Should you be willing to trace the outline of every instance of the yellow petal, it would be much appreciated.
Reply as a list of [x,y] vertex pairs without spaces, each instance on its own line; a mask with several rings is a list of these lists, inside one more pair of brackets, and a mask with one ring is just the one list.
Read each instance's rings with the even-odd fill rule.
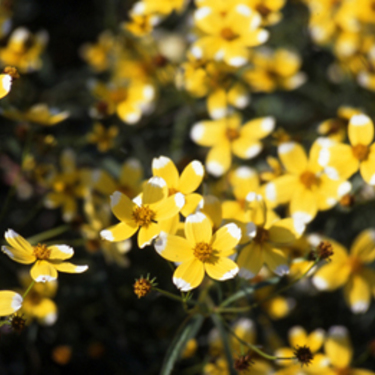
[[203,199],[203,207],[200,211],[207,216],[207,217],[211,222],[211,224],[214,230],[218,229],[220,226],[222,221],[223,213],[222,205],[219,199],[216,197],[212,195],[206,195]]
[[312,281],[315,287],[320,290],[332,291],[340,287],[345,284],[348,280],[351,270],[349,266],[344,266],[341,262],[335,263],[332,259],[332,262],[320,268],[313,277]]
[[138,245],[140,248],[144,248],[145,246],[150,245],[153,239],[157,237],[160,233],[160,225],[156,223],[151,223],[146,227],[147,226],[142,226],[139,231],[138,236]]
[[177,169],[175,165],[172,160],[165,156],[161,156],[158,158],[154,158],[152,162],[152,167],[153,175],[161,177],[167,184],[169,189],[178,189],[179,181],[179,174]]
[[370,151],[368,157],[368,158],[360,163],[360,169],[361,175],[365,181],[369,184],[373,186],[375,185],[375,144],[374,144],[370,147]]
[[10,92],[12,83],[12,78],[10,75],[6,74],[0,74],[0,99],[1,99],[7,95]]
[[205,274],[204,269],[204,264],[195,258],[191,260],[184,262],[178,266],[173,275],[173,282],[179,290],[184,291],[188,291],[199,286],[202,282]]
[[153,204],[160,201],[164,199],[168,196],[168,188],[166,182],[161,177],[155,176],[148,180],[143,189],[143,195],[142,202],[144,205],[147,204]]
[[250,102],[250,95],[246,86],[245,86],[240,83],[235,83],[230,89],[227,95],[227,99],[230,104],[235,107],[241,109],[245,108]]
[[296,222],[304,224],[309,223],[316,216],[317,212],[317,196],[310,190],[306,188],[301,187],[295,191],[292,197],[290,204],[290,211],[293,218]]
[[224,89],[216,89],[208,96],[207,101],[207,103],[208,111],[212,119],[220,119],[226,116],[227,112],[227,95]]
[[237,263],[240,269],[239,274],[243,278],[250,279],[256,276],[259,272],[264,263],[263,258],[263,254],[261,246],[257,243],[253,242],[242,249],[237,260]]
[[322,346],[324,342],[325,338],[325,330],[321,329],[318,328],[309,334],[307,338],[307,344],[310,348],[313,353],[317,352]]
[[333,366],[337,368],[345,368],[349,366],[353,355],[353,351],[348,332],[346,328],[342,326],[334,326],[329,329],[328,333],[328,337],[325,343],[325,351],[329,358]]
[[108,195],[112,194],[116,189],[117,186],[115,181],[111,175],[105,171],[103,170],[97,170],[92,173],[93,188],[97,191],[103,194]]
[[260,139],[264,138],[270,134],[274,130],[275,126],[275,119],[272,117],[261,117],[263,118],[258,118],[247,122],[243,125],[240,131],[241,136],[254,139]]
[[33,266],[30,271],[30,274],[33,280],[37,282],[45,282],[57,279],[58,274],[56,270],[52,265],[51,263],[46,261],[40,260],[38,260]]
[[143,175],[143,169],[141,164],[139,160],[134,158],[129,158],[123,165],[121,169],[120,176],[120,184],[123,186],[128,186],[137,187],[137,186],[141,180]]
[[304,223],[298,222],[292,218],[283,219],[278,221],[271,226],[268,231],[269,233],[269,240],[276,244],[289,244],[295,241],[299,237],[301,236],[305,228]]
[[222,281],[234,278],[237,274],[239,270],[238,266],[235,262],[228,258],[223,257],[219,257],[213,262],[204,262],[205,269],[208,275],[213,279]]
[[246,198],[247,203],[248,201],[248,205],[246,208],[246,213],[249,217],[249,221],[257,226],[263,227],[267,221],[267,208],[264,200],[261,195],[250,192]]
[[229,65],[233,67],[238,67],[242,66],[248,62],[249,58],[249,51],[244,45],[239,43],[235,41],[227,42],[224,44],[224,48],[222,48],[215,57],[223,55],[223,60]]
[[191,130],[190,135],[192,140],[196,143],[202,146],[213,146],[226,140],[226,133],[227,127],[225,119],[215,121],[204,121],[194,124]]
[[247,160],[255,157],[262,151],[263,147],[262,143],[257,141],[253,138],[249,138],[241,136],[241,137],[233,141],[232,146],[232,150],[235,155],[240,158],[243,159]]
[[263,194],[267,202],[269,202],[274,205],[279,204],[287,203],[291,198],[296,188],[299,184],[299,177],[292,175],[288,174],[277,178],[271,182],[267,183],[262,190],[264,192]]
[[63,260],[71,258],[74,254],[74,250],[70,246],[64,245],[54,245],[52,246],[47,247],[49,248],[47,249],[51,251],[49,258],[49,259],[54,260]]
[[204,175],[204,168],[201,162],[195,160],[188,164],[188,165],[183,171],[180,177],[179,185],[178,186],[178,190],[184,194],[189,194],[195,191],[200,185],[203,179]]
[[186,217],[191,214],[192,214],[198,210],[203,204],[203,198],[200,194],[194,193],[193,194],[189,194],[185,196],[185,204],[182,208],[181,210],[181,214]]
[[214,147],[212,147],[207,156],[206,161],[206,169],[212,176],[219,177],[229,170],[232,160],[230,142],[226,141],[221,143]]
[[111,201],[111,208],[113,213],[119,220],[123,222],[127,222],[129,225],[134,226],[133,210],[138,206],[132,201],[124,194],[116,190],[110,197]]
[[353,146],[360,144],[368,146],[372,141],[374,137],[374,125],[371,119],[367,116],[363,114],[358,114],[351,117],[348,127],[348,135],[350,142]]
[[53,266],[57,271],[67,273],[80,273],[85,272],[88,268],[88,266],[86,265],[75,265],[71,263],[67,262],[51,262]]
[[33,253],[33,248],[27,240],[13,230],[12,229],[8,229],[5,233],[5,238],[6,240],[12,247],[26,255],[27,254],[32,255]]
[[182,193],[177,193],[152,206],[151,208],[155,211],[155,220],[160,221],[168,219],[176,215],[181,209],[185,204],[185,199]]
[[135,104],[129,101],[122,101],[117,107],[117,113],[120,119],[126,123],[130,125],[132,125],[136,123],[140,120],[142,113],[139,107],[135,105]]
[[345,180],[351,177],[358,169],[359,165],[359,161],[353,155],[351,146],[344,144],[335,144],[330,147],[325,149],[326,156],[324,157],[327,161],[327,166],[325,170],[329,177],[336,180],[341,179]]
[[209,219],[202,213],[199,212],[195,214],[190,215],[186,218],[185,225],[185,235],[187,239],[193,247],[198,243],[204,242],[205,243],[210,244],[212,235],[212,228]]
[[0,291],[0,316],[7,316],[12,314],[19,310],[22,306],[23,300],[22,296],[15,292],[6,290],[4,291]]
[[344,289],[344,295],[347,303],[350,307],[353,313],[357,314],[360,313],[364,313],[368,310],[371,300],[371,293],[370,286],[367,282],[365,278],[357,274],[353,274],[350,278]]
[[185,262],[190,260],[194,258],[193,249],[189,241],[182,237],[177,236],[173,235],[169,235],[163,232],[162,231],[154,244],[155,249],[161,256],[170,261],[175,262]]
[[101,238],[108,241],[113,242],[118,242],[123,241],[129,238],[137,231],[138,227],[135,223],[129,223],[121,222],[117,224],[106,229],[101,231],[100,234]]
[[158,222],[160,227],[161,231],[165,232],[169,234],[176,234],[177,231],[180,224],[180,221],[179,214],[177,214],[168,219],[164,220]]
[[273,272],[280,276],[283,276],[289,273],[289,268],[286,256],[282,250],[278,249],[272,247],[267,244],[263,245],[263,255],[264,263],[267,264],[268,268]]
[[302,146],[295,142],[286,142],[279,145],[278,150],[278,155],[287,171],[293,174],[300,174],[306,170],[307,166],[307,158],[306,153]]
[[351,248],[351,255],[358,257],[362,262],[367,263],[371,263],[375,258],[375,229],[367,229],[369,230],[362,231],[356,238]]
[[306,332],[304,328],[300,326],[294,326],[289,330],[288,334],[289,342],[292,348],[296,348],[298,346],[303,346],[307,344],[307,336]]
[[63,212],[63,220],[66,222],[71,222],[74,218],[76,216],[77,210],[77,204],[75,198],[68,196],[70,197],[65,197],[64,201],[63,202],[63,208],[62,206]]
[[241,239],[242,235],[241,230],[235,223],[230,223],[220,228],[213,236],[212,241],[212,246],[214,250],[218,250],[221,257],[231,255],[233,252],[233,250],[237,245]]
[[33,263],[36,259],[36,257],[28,252],[7,246],[2,246],[2,252],[6,254],[10,258],[15,261],[24,264],[28,264]]

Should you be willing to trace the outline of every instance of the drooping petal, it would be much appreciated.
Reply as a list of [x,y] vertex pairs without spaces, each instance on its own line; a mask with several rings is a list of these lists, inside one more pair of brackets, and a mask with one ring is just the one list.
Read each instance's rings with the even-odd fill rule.
[[213,262],[204,262],[204,266],[207,273],[213,279],[222,281],[234,278],[238,274],[239,269],[236,263],[230,259],[225,257],[219,257]]
[[371,293],[370,286],[367,282],[365,278],[357,274],[352,274],[348,282],[345,286],[344,291],[345,300],[350,307],[353,313],[357,314],[360,313],[364,313],[368,310],[371,300]]
[[158,223],[154,223],[152,222],[146,227],[147,226],[142,226],[139,231],[138,236],[138,245],[140,248],[144,248],[145,246],[150,245],[153,239],[157,237],[160,233],[161,229],[160,230],[160,226]]
[[244,247],[241,251],[237,260],[237,263],[240,269],[239,274],[243,278],[250,279],[256,276],[259,272],[264,262],[262,249],[260,244],[253,242],[248,245]]
[[359,144],[367,146],[371,143],[374,137],[374,125],[371,119],[367,115],[361,114],[356,115],[352,116],[349,122],[348,129],[348,135],[351,145],[355,146]]
[[118,242],[123,241],[129,238],[137,231],[138,227],[135,223],[130,225],[130,224],[123,222],[121,222],[117,224],[106,229],[101,231],[100,234],[101,238],[108,241],[113,242]]
[[370,148],[368,158],[360,163],[360,172],[363,179],[370,185],[374,186],[375,184],[375,142]]
[[179,183],[178,190],[184,194],[189,194],[195,191],[199,187],[202,182],[204,175],[204,169],[203,164],[199,161],[195,160],[190,163],[186,167],[181,174]]
[[117,218],[119,220],[123,222],[127,222],[130,226],[134,223],[133,212],[137,206],[130,198],[118,191],[116,191],[110,196],[111,204],[111,208],[113,213]]
[[330,361],[334,367],[339,368],[347,368],[350,363],[352,358],[353,352],[352,346],[349,338],[349,334],[347,330],[344,326],[334,326],[329,329],[327,338],[325,344],[325,351],[328,356]]
[[181,209],[185,204],[185,199],[182,193],[177,193],[161,201],[161,202],[151,206],[155,213],[155,220],[160,221],[168,219],[176,215]]
[[285,254],[281,249],[274,248],[266,243],[263,247],[263,256],[264,262],[269,268],[273,272],[280,276],[283,276],[289,273],[289,268],[287,258]]
[[0,291],[0,316],[7,316],[12,314],[19,310],[22,307],[23,299],[21,295],[17,293],[12,291],[4,290],[5,291]]
[[307,169],[307,158],[306,153],[302,146],[295,142],[286,142],[279,145],[278,150],[278,154],[283,164],[287,171],[293,174],[300,174]]
[[234,247],[238,244],[241,239],[242,235],[241,230],[235,223],[230,223],[220,228],[217,232],[214,233],[212,240],[212,245],[213,249],[219,251],[219,256],[224,257],[230,255],[233,251]]
[[200,261],[195,258],[185,262],[178,266],[173,275],[173,282],[179,290],[184,291],[188,291],[199,286],[202,282],[204,278],[205,273],[204,268],[204,264]]
[[375,258],[375,229],[369,229],[360,233],[356,238],[351,248],[351,255],[358,257],[362,262],[367,263],[371,263]]
[[173,162],[170,158],[163,156],[158,157],[160,158],[154,158],[152,162],[152,167],[153,175],[161,177],[167,184],[169,189],[178,189],[179,181],[179,174],[177,168]]
[[198,243],[203,242],[209,244],[211,243],[212,232],[212,228],[209,220],[203,213],[199,212],[194,214],[187,217],[185,223],[185,235],[187,239],[193,247]]
[[182,237],[166,234],[168,233],[161,232],[154,244],[156,251],[164,258],[170,261],[175,262],[185,262],[190,260],[194,258],[193,249],[189,241]]
[[64,245],[52,245],[54,246],[49,246],[48,248],[51,252],[49,256],[49,259],[54,260],[65,260],[71,258],[74,254],[74,250],[70,246]]
[[58,275],[57,271],[56,270],[52,265],[51,263],[43,260],[38,260],[33,266],[30,271],[30,274],[33,280],[37,282],[46,282],[51,281],[57,279]]
[[77,265],[67,262],[51,262],[51,263],[56,270],[60,272],[69,273],[80,273],[85,272],[88,268],[88,266],[86,265]]
[[19,263],[25,264],[29,264],[33,263],[36,259],[36,257],[28,252],[7,246],[2,246],[2,252],[4,253],[10,258],[15,261]]
[[319,329],[319,328],[309,334],[307,340],[307,344],[310,348],[313,353],[317,352],[322,346],[324,342],[325,338],[325,332],[323,329]]
[[144,205],[153,204],[160,201],[164,199],[168,196],[168,187],[165,181],[161,177],[155,176],[148,180],[143,189],[143,195],[142,202]]
[[8,229],[5,233],[5,238],[8,243],[14,248],[24,254],[27,254],[32,255],[33,253],[33,248],[27,240],[13,230],[12,229]]

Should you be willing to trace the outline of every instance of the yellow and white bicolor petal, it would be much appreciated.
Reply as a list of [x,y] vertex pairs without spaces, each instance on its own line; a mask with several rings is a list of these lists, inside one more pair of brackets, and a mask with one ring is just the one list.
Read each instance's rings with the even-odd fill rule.
[[185,217],[198,211],[203,207],[204,201],[203,203],[203,198],[200,194],[196,193],[191,193],[193,194],[189,194],[185,195],[185,204],[181,209],[180,213]]
[[195,191],[200,185],[203,179],[205,170],[203,164],[199,161],[195,160],[188,164],[181,174],[178,186],[178,190],[184,194],[189,194]]
[[164,199],[168,196],[168,187],[164,179],[160,177],[156,176],[149,179],[146,184],[144,184],[143,190],[142,203],[145,205],[153,204],[159,202]]
[[219,256],[228,256],[232,254],[234,249],[237,245],[241,239],[242,235],[241,229],[234,223],[230,223],[218,229],[213,236],[212,241],[212,245],[213,249],[219,251]]
[[270,270],[279,276],[283,276],[289,273],[289,268],[287,258],[283,251],[267,244],[263,244],[263,256],[264,262]]
[[242,277],[246,279],[250,279],[256,276],[259,272],[262,267],[264,262],[263,257],[262,246],[255,242],[253,242],[248,245],[244,247],[241,251],[237,260],[237,263],[240,269],[239,274]]
[[367,115],[363,114],[358,114],[353,116],[352,116],[349,122],[348,129],[348,136],[351,144],[354,146],[359,144],[367,146],[371,143],[374,137],[374,125],[371,119]]
[[325,332],[323,329],[319,328],[310,333],[307,338],[307,344],[310,348],[313,353],[317,352],[322,346],[325,340]]
[[107,195],[111,194],[115,191],[117,186],[115,181],[111,175],[105,171],[103,170],[96,170],[92,172],[91,177],[93,185],[93,188],[103,194]]
[[330,147],[325,149],[325,154],[324,158],[326,162],[325,171],[330,178],[335,180],[340,179],[346,180],[354,174],[358,169],[359,165],[359,161],[354,157],[351,146],[349,145],[339,143],[333,145]]
[[206,168],[207,172],[216,177],[219,177],[229,170],[232,160],[231,150],[230,143],[226,141],[216,146],[212,147],[207,156],[206,161]]
[[293,195],[291,199],[290,206],[290,210],[292,218],[298,223],[306,224],[312,221],[316,215],[318,210],[317,203],[317,198],[315,193],[308,189],[301,186],[297,188]]
[[32,255],[33,253],[33,248],[29,242],[24,238],[13,230],[12,229],[8,229],[5,233],[5,238],[6,240],[12,247],[26,255],[27,254]]
[[220,88],[219,88],[210,93],[210,94],[207,99],[207,103],[208,111],[212,119],[216,120],[225,117],[227,114],[227,95],[225,90]]
[[202,121],[194,124],[190,132],[190,136],[193,141],[198,144],[202,146],[206,146],[210,147],[221,142],[226,139],[226,130],[227,128],[226,123],[224,118],[223,120],[213,121]]
[[181,209],[185,204],[185,196],[181,193],[177,193],[153,205],[151,205],[151,209],[155,211],[155,220],[158,221],[166,220],[176,215]]
[[292,348],[299,346],[307,345],[307,334],[304,328],[300,326],[294,326],[289,330],[288,335],[289,342]]
[[50,253],[49,259],[54,260],[65,260],[70,258],[74,255],[74,251],[72,247],[65,245],[54,245],[52,246],[48,246],[48,250],[52,251]]
[[243,85],[239,83],[235,83],[230,89],[227,94],[227,99],[229,104],[230,104],[236,108],[242,109],[246,107],[250,102],[250,95],[248,89]]
[[260,139],[264,138],[270,134],[274,130],[275,126],[275,118],[270,116],[271,117],[267,117],[259,118],[249,121],[242,126],[241,131],[241,135],[247,138]]
[[0,99],[1,99],[7,95],[10,92],[12,83],[12,77],[8,74],[0,74]]
[[156,238],[160,233],[161,229],[159,224],[151,222],[148,226],[142,226],[139,231],[137,241],[138,245],[140,248],[144,248],[146,246],[151,244],[152,240]]
[[371,263],[375,258],[375,229],[369,229],[360,233],[355,239],[350,251],[351,255],[357,257],[364,263]]
[[135,158],[129,158],[122,166],[120,174],[120,184],[123,186],[130,185],[132,186],[138,184],[140,180],[141,181],[143,174],[143,169],[141,164],[139,160]]
[[286,142],[278,145],[278,155],[287,171],[293,174],[300,174],[307,169],[307,158],[306,153],[302,146],[295,142]]
[[344,285],[348,280],[351,270],[351,268],[347,264],[340,262],[336,262],[335,263],[333,259],[332,262],[323,266],[317,271],[312,280],[315,287],[320,290],[331,291],[336,289]]
[[0,316],[7,316],[12,314],[19,310],[22,307],[23,299],[21,295],[17,293],[12,291],[4,290],[5,291],[0,291]]
[[292,218],[283,219],[278,221],[271,226],[268,231],[269,235],[269,240],[276,244],[290,244],[296,240],[297,238],[301,236],[305,228],[305,226],[303,222],[295,220]]
[[178,170],[173,162],[170,158],[163,156],[158,157],[160,158],[154,158],[152,162],[152,167],[153,175],[163,178],[167,185],[169,189],[178,189],[179,175]]
[[240,158],[243,159],[247,160],[255,157],[262,151],[263,147],[262,143],[256,140],[249,138],[241,136],[241,137],[233,141],[232,146],[232,150],[235,155]]
[[248,206],[246,208],[246,212],[249,218],[249,221],[257,226],[261,226],[262,227],[266,224],[267,220],[267,207],[265,202],[262,196],[253,192],[249,192],[246,197],[246,201],[248,202]]
[[33,266],[30,271],[30,274],[33,280],[37,282],[46,282],[51,281],[57,279],[58,275],[57,271],[53,265],[49,262],[42,260],[38,260]]
[[130,125],[137,123],[140,119],[142,115],[142,112],[138,105],[129,101],[122,101],[117,107],[117,113],[120,119],[124,122]]
[[170,261],[175,262],[185,262],[194,258],[193,249],[189,241],[182,237],[177,236],[168,234],[164,232],[161,232],[158,237],[154,244],[155,250],[164,258]]
[[370,286],[365,278],[358,274],[353,274],[349,279],[347,284],[345,285],[344,292],[345,299],[347,303],[350,307],[352,312],[356,314],[364,313],[368,310],[371,300],[371,293]]
[[86,265],[77,265],[67,262],[51,262],[53,266],[57,271],[67,273],[81,273],[85,272],[88,268],[88,266]]
[[120,221],[129,223],[129,224],[134,222],[133,216],[133,212],[137,205],[128,197],[124,194],[116,190],[110,197],[110,201],[111,207],[113,213]]
[[184,291],[188,291],[199,286],[202,282],[205,274],[204,265],[202,262],[195,258],[185,262],[178,266],[173,275],[173,282],[179,290]]
[[350,364],[353,354],[353,350],[348,331],[346,327],[342,326],[332,326],[328,332],[328,336],[325,342],[325,352],[329,358],[332,365],[336,368],[347,368]]
[[138,226],[134,223],[129,223],[121,222],[117,224],[106,229],[101,231],[100,234],[101,238],[108,241],[113,242],[120,242],[125,240],[129,238],[138,230]]
[[273,206],[280,204],[286,203],[290,201],[297,186],[299,186],[299,177],[295,175],[290,174],[286,174],[286,175],[279,177],[268,183],[261,189],[264,195],[266,201],[270,203]]
[[208,244],[211,243],[212,233],[212,229],[211,224],[208,218],[203,214],[203,213],[199,212],[194,214],[187,217],[185,223],[185,234],[186,238],[190,243],[194,247],[198,243],[203,242]]
[[235,262],[229,258],[223,257],[219,257],[212,263],[208,261],[203,264],[207,273],[212,279],[222,281],[234,278],[238,274],[239,268]]
[[33,263],[36,259],[36,257],[28,252],[7,246],[2,246],[1,251],[5,254],[11,259],[19,263],[25,264],[29,264]]
[[360,164],[360,172],[363,179],[370,185],[374,186],[375,184],[375,143],[369,147],[369,154],[367,159],[362,161]]
[[221,224],[223,215],[223,211],[221,202],[216,196],[212,195],[206,195],[203,199],[203,207],[200,209],[202,213],[206,215],[207,217],[211,222],[211,224],[214,229],[214,230],[219,228]]

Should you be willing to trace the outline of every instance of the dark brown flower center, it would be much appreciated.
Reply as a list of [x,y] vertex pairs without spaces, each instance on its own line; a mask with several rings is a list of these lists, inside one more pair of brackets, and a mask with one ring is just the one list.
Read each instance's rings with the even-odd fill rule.
[[235,33],[234,33],[232,29],[227,27],[221,30],[221,37],[229,41],[231,41],[237,38],[239,36]]
[[369,154],[369,150],[368,146],[362,145],[363,144],[359,144],[355,146],[352,146],[352,152],[354,157],[360,161],[363,161],[367,159]]
[[265,242],[269,239],[269,234],[268,230],[265,229],[261,227],[258,227],[257,230],[255,238],[254,236],[254,241],[261,244]]

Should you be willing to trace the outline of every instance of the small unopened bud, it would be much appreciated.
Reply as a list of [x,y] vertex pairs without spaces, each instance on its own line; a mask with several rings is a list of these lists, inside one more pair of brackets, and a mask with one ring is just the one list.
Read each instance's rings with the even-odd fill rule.
[[305,345],[303,346],[297,346],[293,354],[294,354],[298,361],[300,362],[302,368],[304,365],[308,366],[312,361],[314,357],[314,356],[309,347]]
[[10,322],[11,327],[13,331],[17,333],[21,333],[24,330],[26,321],[22,316],[18,315],[15,315],[11,317]]
[[340,200],[339,202],[341,206],[350,208],[351,207],[353,206],[355,202],[355,198],[354,195],[350,194],[345,194]]
[[8,66],[4,68],[3,73],[8,75],[12,78],[12,82],[13,81],[17,79],[21,77],[20,76],[16,68],[14,67]]
[[250,353],[248,353],[248,354],[240,356],[234,360],[234,369],[238,371],[243,371],[248,370],[253,363],[254,363],[251,358]]
[[151,292],[152,288],[152,287],[157,285],[155,282],[155,278],[151,280],[149,279],[149,275],[145,278],[142,276],[138,279],[135,282],[133,286],[134,290],[134,293],[139,297],[137,298],[141,298],[145,296]]
[[330,258],[334,253],[332,244],[328,241],[321,241],[317,247],[316,250],[312,250],[310,254],[309,255],[309,259],[314,261],[318,259],[321,260],[325,260],[330,261]]

